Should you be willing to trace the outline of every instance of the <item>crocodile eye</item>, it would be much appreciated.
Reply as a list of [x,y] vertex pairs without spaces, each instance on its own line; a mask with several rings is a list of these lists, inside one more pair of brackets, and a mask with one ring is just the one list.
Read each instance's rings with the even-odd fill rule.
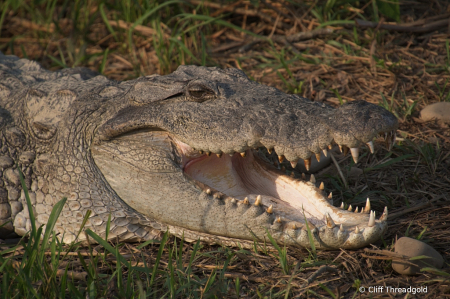
[[209,88],[203,85],[198,85],[196,84],[188,87],[188,99],[198,102],[202,102],[212,98],[215,97],[215,93]]

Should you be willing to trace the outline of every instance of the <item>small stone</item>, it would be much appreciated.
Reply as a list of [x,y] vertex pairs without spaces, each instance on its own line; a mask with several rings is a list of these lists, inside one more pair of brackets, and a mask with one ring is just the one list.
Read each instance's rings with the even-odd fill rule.
[[0,168],[4,168],[3,169],[13,166],[14,162],[13,161],[10,157],[6,156],[0,156]]
[[437,102],[439,103],[434,103],[423,108],[420,113],[422,120],[426,121],[430,121],[431,120],[436,119],[439,121],[446,123],[450,123],[450,102]]
[[403,237],[398,239],[395,245],[395,252],[402,255],[409,257],[424,256],[429,256],[429,259],[424,259],[409,261],[409,262],[418,265],[414,266],[398,261],[392,261],[392,267],[396,272],[400,274],[411,275],[420,274],[420,269],[426,267],[434,267],[439,269],[443,266],[444,262],[443,257],[433,248],[429,245],[425,243],[418,240],[407,237]]

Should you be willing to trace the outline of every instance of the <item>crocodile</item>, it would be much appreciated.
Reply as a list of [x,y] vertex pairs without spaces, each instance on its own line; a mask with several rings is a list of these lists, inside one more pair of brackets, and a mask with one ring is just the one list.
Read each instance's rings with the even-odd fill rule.
[[[251,246],[255,241],[264,242],[270,235],[278,244],[306,247],[313,245],[318,249],[352,249],[366,246],[378,240],[387,229],[387,207],[378,220],[368,201],[360,211],[336,206],[311,174],[310,180],[293,177],[280,170],[279,160],[289,161],[294,169],[300,160],[308,169],[312,161],[330,153],[327,149],[334,144],[350,150],[354,159],[358,160],[359,148],[365,144],[373,151],[373,139],[381,133],[392,146],[398,124],[396,117],[382,107],[358,99],[336,108],[254,82],[239,69],[181,65],[170,75],[152,75],[122,82],[111,80],[85,67],[48,71],[37,62],[0,53],[0,225],[0,237],[24,236],[32,226],[19,171],[23,173],[37,227],[46,225],[53,206],[65,196],[67,201],[54,228],[61,240],[67,243],[75,241],[89,242],[83,234],[77,235],[87,211],[91,211],[85,226],[100,236],[124,242],[136,242],[158,238],[165,231],[189,241],[198,240],[230,246]],[[106,233],[108,220],[111,225]]]

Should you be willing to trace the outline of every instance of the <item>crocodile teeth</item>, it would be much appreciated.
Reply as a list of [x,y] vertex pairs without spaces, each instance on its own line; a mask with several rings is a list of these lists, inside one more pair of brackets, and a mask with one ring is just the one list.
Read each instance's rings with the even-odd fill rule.
[[292,168],[296,168],[298,161],[297,159],[296,161],[292,161],[290,162],[291,164]]
[[329,214],[330,213],[326,213],[326,218],[327,224],[326,224],[328,228],[334,228],[336,225]]
[[395,142],[396,138],[395,132],[393,131],[391,131],[385,139],[386,143],[387,143],[387,147],[389,151],[391,150]]
[[364,209],[364,213],[369,213],[371,209],[371,206],[369,198],[367,198],[366,203],[366,205]]
[[324,149],[322,150],[325,157],[329,156],[328,155],[328,153],[327,149]]
[[352,205],[349,205],[348,209],[346,210],[351,211],[352,211]]
[[213,196],[213,198],[220,199],[221,199],[221,194],[217,193],[216,192]]
[[235,204],[237,202],[235,198],[232,198],[231,201],[231,203]]
[[273,205],[271,205],[267,208],[266,212],[267,210],[267,213],[272,214],[273,212]]
[[358,163],[359,153],[359,148],[350,148],[351,154],[355,163]]
[[345,157],[348,153],[349,149],[348,147],[344,145],[342,148],[343,148],[343,153]]
[[306,170],[308,171],[310,170],[311,162],[311,158],[307,158],[309,159],[305,159],[304,162]]
[[198,153],[203,154],[203,151],[201,150],[198,151],[200,152]]
[[256,198],[255,204],[253,205],[257,206],[261,205],[262,200],[261,199],[261,195],[258,195]]
[[387,220],[388,216],[388,210],[387,205],[384,209],[384,211],[382,215],[379,220],[381,221],[386,220]]
[[210,156],[211,154],[212,153],[208,151],[206,152],[205,152],[207,156]]
[[338,145],[341,153],[343,153],[343,146],[339,145]]
[[320,162],[321,154],[320,153],[316,153],[315,156],[317,161]]
[[301,174],[303,180],[306,180],[306,174],[304,173]]
[[204,192],[206,192],[206,194],[210,195],[211,193],[211,189],[208,189]]
[[284,155],[280,155],[279,157],[278,155],[278,159],[280,163],[282,163],[284,159]]
[[367,143],[366,144],[369,148],[371,153],[373,154],[374,152],[374,145],[372,141],[370,141]]
[[354,233],[357,234],[361,233],[360,232],[359,227],[358,229],[358,225],[357,227],[356,225]]
[[316,180],[314,175],[312,174],[311,173],[310,182],[314,184],[315,182],[316,184]]
[[220,158],[222,157],[222,153],[220,153],[216,154],[217,157]]
[[324,190],[324,184],[325,183],[321,182],[319,188],[320,190]]
[[333,195],[332,197],[332,192],[330,192],[329,196],[328,194],[328,199],[332,199]]
[[368,224],[368,227],[373,227],[375,224],[375,213],[376,212],[372,211],[371,210]]
[[339,230],[342,232],[344,232],[344,229],[342,224],[341,223]]
[[273,150],[273,148],[267,148],[268,153],[271,154],[272,154]]
[[245,205],[249,205],[249,202],[248,197],[245,197],[243,201],[243,202]]
[[277,217],[276,220],[276,222],[281,223],[282,221],[281,222],[281,217]]
[[332,144],[328,145],[328,149],[330,150],[334,147],[331,145]]
[[290,175],[292,178],[295,178],[295,174],[293,170]]
[[242,152],[240,153],[241,157],[244,157],[242,158],[246,157],[246,152]]
[[358,208],[357,206],[354,212],[357,213],[358,213],[359,206]]
[[344,202],[342,202],[340,208],[343,209],[344,209],[345,205],[344,206]]

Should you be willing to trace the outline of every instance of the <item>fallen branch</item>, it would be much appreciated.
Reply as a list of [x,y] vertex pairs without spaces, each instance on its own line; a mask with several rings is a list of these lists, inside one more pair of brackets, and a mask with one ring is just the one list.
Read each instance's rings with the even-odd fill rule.
[[355,22],[358,27],[365,28],[376,28],[399,32],[420,33],[427,33],[432,32],[445,27],[450,23],[450,19],[445,19],[436,21],[426,24],[422,26],[418,26],[409,24],[402,25],[384,24],[385,23],[372,22],[359,19],[356,19]]

